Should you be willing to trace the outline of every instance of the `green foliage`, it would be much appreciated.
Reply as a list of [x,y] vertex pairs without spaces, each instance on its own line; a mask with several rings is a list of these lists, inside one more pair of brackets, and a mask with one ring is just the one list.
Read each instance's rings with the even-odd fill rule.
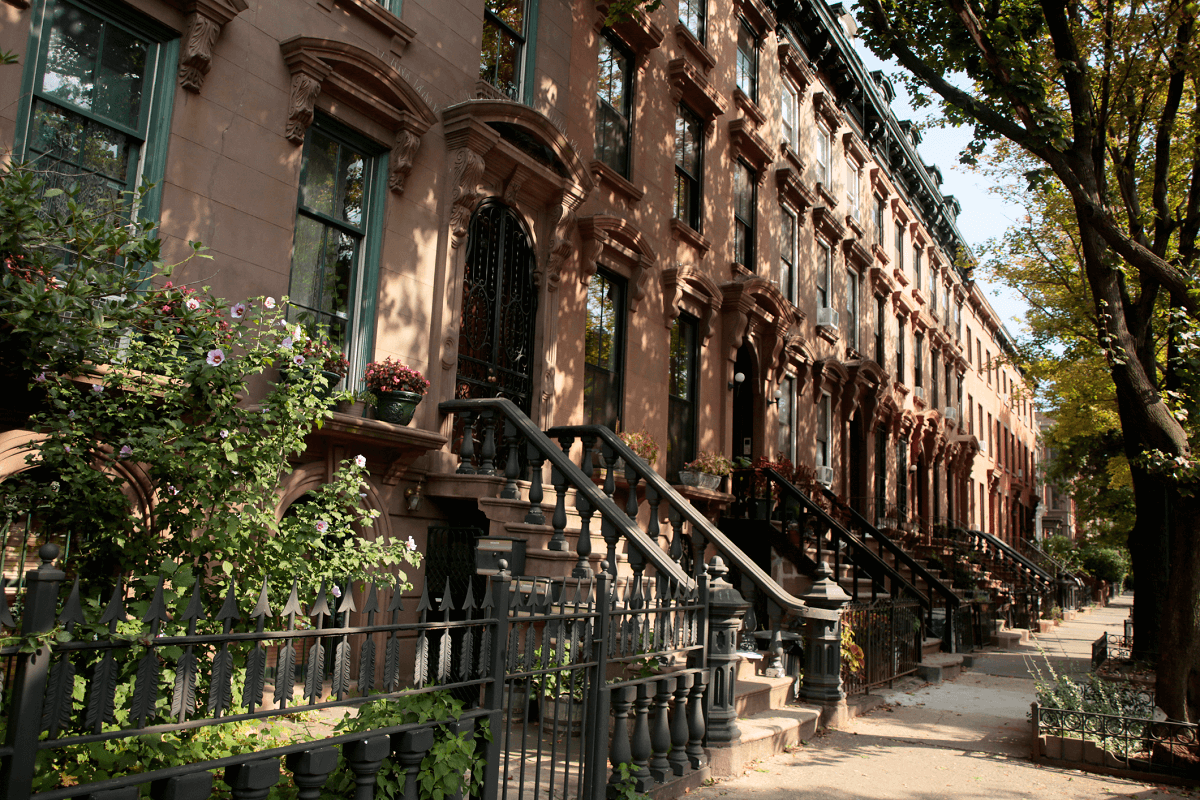
[[639,791],[633,765],[629,763],[621,763],[615,766],[618,777],[617,782],[609,783],[607,787],[607,800],[645,800],[650,796]]
[[[442,726],[435,728],[435,742],[422,761],[417,775],[419,795],[422,800],[443,800],[462,790],[466,794],[476,793],[482,785],[485,764],[484,755],[479,750],[479,739],[466,731],[456,734]],[[338,734],[373,730],[407,724],[430,722],[446,722],[459,719],[465,704],[443,691],[376,700],[360,707],[355,717],[347,713],[336,729]],[[393,800],[402,796],[406,777],[400,766],[388,758],[376,778],[376,799]],[[344,758],[340,758],[338,767],[326,783],[321,796],[330,800],[353,796],[355,784],[353,776]],[[478,723],[484,739],[490,741],[491,736],[487,719]]]
[[[0,499],[8,509],[32,510],[39,535],[71,546],[66,566],[89,582],[131,573],[173,576],[186,565],[217,578],[209,587],[216,593],[227,580],[255,586],[270,573],[288,587],[293,576],[305,582],[373,577],[404,582],[401,566],[420,559],[404,542],[360,536],[378,512],[364,507],[366,467],[362,457],[343,460],[330,482],[309,494],[280,519],[276,513],[280,480],[305,447],[305,438],[332,413],[318,391],[327,385],[318,370],[293,370],[291,380],[267,384],[276,367],[336,356],[288,320],[286,298],[255,297],[232,303],[191,287],[173,285],[149,223],[132,222],[128,205],[96,209],[67,192],[61,217],[43,210],[44,198],[61,191],[45,189],[36,171],[13,165],[0,172],[0,344],[5,370],[27,388],[33,410],[26,424],[42,438],[26,457],[32,468],[0,484]],[[203,257],[201,246],[193,243],[193,256]]]
[[1127,554],[1115,548],[1089,547],[1083,553],[1083,567],[1089,574],[1098,579],[1119,586],[1129,570],[1129,562]]
[[[1068,730],[1079,730],[1070,735],[1099,743],[1104,748],[1128,756],[1128,747],[1141,748],[1140,736],[1148,726],[1136,721],[1153,719],[1155,711],[1153,699],[1145,691],[1104,680],[1093,674],[1080,678],[1057,674],[1047,656],[1042,653],[1045,671],[1034,661],[1029,661],[1028,665],[1035,680],[1035,694],[1037,703],[1042,706],[1040,714],[1048,731],[1053,731],[1055,726],[1062,725]],[[1132,721],[1124,724],[1099,718],[1084,720],[1077,716],[1072,717],[1070,712],[1084,712],[1125,718]]]

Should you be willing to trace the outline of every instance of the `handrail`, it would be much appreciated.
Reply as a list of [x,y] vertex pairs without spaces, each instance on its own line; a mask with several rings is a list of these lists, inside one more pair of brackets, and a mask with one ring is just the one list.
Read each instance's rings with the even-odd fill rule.
[[657,543],[644,533],[629,516],[612,501],[562,450],[511,401],[503,398],[473,398],[442,401],[438,409],[444,413],[458,412],[497,411],[523,435],[528,445],[536,449],[599,514],[608,523],[625,536],[660,573],[690,588],[695,582]]
[[955,592],[901,547],[871,524],[854,508],[844,503],[829,489],[822,489],[823,494],[833,502],[838,503],[840,507],[849,512],[856,521],[884,548],[894,555],[898,563],[902,562],[924,581],[926,585],[935,590],[946,600],[948,605],[957,608],[963,600]]
[[[896,584],[920,601],[921,605],[928,610],[932,608],[929,596],[919,590],[896,570],[889,565],[857,537],[849,531],[776,470],[770,467],[762,467],[761,471],[826,524],[843,541],[854,551],[854,563],[866,570],[873,580],[883,582],[875,573],[881,571]],[[865,563],[856,560],[861,556]]]
[[966,529],[968,533],[984,540],[1003,551],[1011,558],[1023,566],[1041,580],[1051,585],[1055,583],[1055,578],[1027,558],[1010,545],[991,534],[978,530]]
[[612,431],[605,426],[587,425],[570,426],[556,426],[545,433],[550,437],[580,437],[584,435],[594,436],[610,447],[624,460],[627,470],[632,468],[633,472],[672,506],[695,529],[699,530],[721,555],[761,592],[783,609],[798,615],[808,614],[808,606],[799,598],[786,591],[704,516],[700,513],[660,475],[647,465]]
[[1060,575],[1065,575],[1077,583],[1081,583],[1077,574],[1073,571],[1067,568],[1064,563],[1055,558],[1043,549],[1034,541],[1030,539],[1022,539],[1021,542],[1023,546],[1030,550],[1039,557],[1049,562]]

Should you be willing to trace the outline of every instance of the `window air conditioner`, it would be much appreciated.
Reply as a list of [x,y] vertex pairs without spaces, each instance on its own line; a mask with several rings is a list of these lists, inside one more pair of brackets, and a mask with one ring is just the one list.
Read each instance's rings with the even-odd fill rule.
[[925,395],[924,388],[920,386],[914,387],[914,396],[923,400]]
[[837,311],[829,307],[824,307],[817,310],[816,324],[820,327],[826,327],[834,329],[838,328],[839,316]]
[[818,466],[816,469],[816,481],[828,489],[832,484],[834,476],[832,468],[827,466]]
[[957,408],[950,406],[944,407],[943,415],[946,419],[952,422],[957,421]]
[[981,438],[978,442],[981,453],[987,453],[987,441]]
[[1018,468],[1017,473],[1018,478],[1024,478],[1024,471],[1023,469],[1019,469]]

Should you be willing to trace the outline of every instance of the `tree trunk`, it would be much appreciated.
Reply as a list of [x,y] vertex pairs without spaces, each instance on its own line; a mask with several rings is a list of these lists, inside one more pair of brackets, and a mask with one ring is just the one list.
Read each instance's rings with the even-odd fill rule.
[[1134,526],[1129,535],[1128,541],[1133,569],[1136,579],[1136,601],[1134,605],[1134,628],[1133,657],[1153,663],[1161,651],[1160,624],[1162,611],[1166,607],[1170,568],[1170,540],[1167,515],[1167,488],[1157,476],[1151,475],[1138,465],[1134,457],[1145,449],[1134,434],[1125,439],[1126,455],[1130,462],[1136,513]]
[[1188,698],[1188,686],[1200,652],[1200,619],[1200,547],[1196,544],[1200,531],[1200,499],[1190,492],[1171,490],[1168,494],[1167,518],[1169,522],[1171,571],[1159,634],[1161,648],[1157,671],[1156,702],[1172,720],[1195,721],[1196,697]]

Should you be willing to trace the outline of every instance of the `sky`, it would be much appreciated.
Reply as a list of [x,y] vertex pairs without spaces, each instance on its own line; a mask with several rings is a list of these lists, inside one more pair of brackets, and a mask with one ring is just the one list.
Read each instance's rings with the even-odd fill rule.
[[[957,156],[971,139],[971,128],[945,128],[924,129],[918,150],[925,162],[938,165],[943,175],[942,194],[955,196],[961,204],[962,212],[957,221],[958,228],[977,256],[986,240],[1000,237],[1021,213],[1021,207],[1007,202],[992,192],[986,177],[959,163]],[[855,45],[869,70],[882,69],[890,77],[898,95],[891,105],[898,119],[921,122],[936,114],[932,109],[913,110],[903,84],[895,76],[902,71],[895,61],[883,62],[856,40]],[[1020,337],[1027,305],[1018,294],[1001,285],[990,283],[979,275],[978,282],[988,296],[989,300],[1011,334]]]

